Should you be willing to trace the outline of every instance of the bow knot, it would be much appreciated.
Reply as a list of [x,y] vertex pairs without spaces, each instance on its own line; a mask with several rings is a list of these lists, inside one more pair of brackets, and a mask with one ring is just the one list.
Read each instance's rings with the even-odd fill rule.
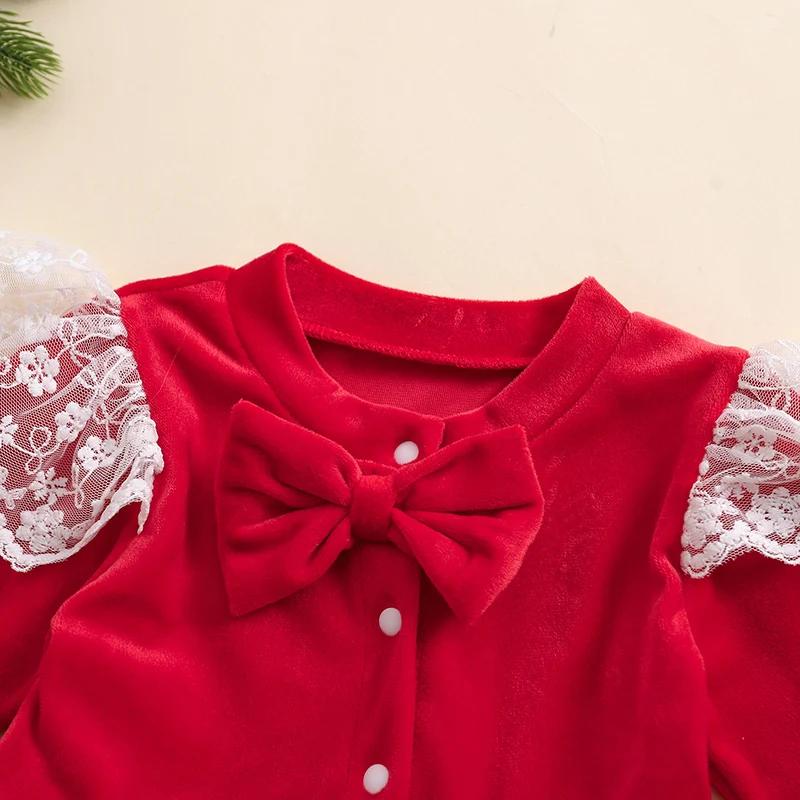
[[216,475],[215,490],[219,555],[231,612],[239,616],[284,598],[320,579],[339,556],[362,541],[392,543],[415,560],[457,616],[466,623],[477,619],[516,575],[542,520],[543,500],[523,427],[514,425],[460,439],[400,468],[358,461],[338,443],[242,399],[232,409]]
[[359,539],[376,542],[389,542],[388,533],[391,520],[391,514],[396,501],[396,491],[392,474],[362,474],[355,483],[350,506],[350,523],[353,536]]

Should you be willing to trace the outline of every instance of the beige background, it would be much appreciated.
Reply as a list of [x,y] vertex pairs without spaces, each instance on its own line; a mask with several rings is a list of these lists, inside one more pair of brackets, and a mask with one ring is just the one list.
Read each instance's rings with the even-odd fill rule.
[[65,0],[0,0],[0,6],[19,10],[56,44],[66,65],[60,87],[45,101],[0,100],[0,227],[41,232],[88,250],[117,286],[131,279],[178,273],[215,263],[238,265],[284,241],[294,241],[345,270],[392,286],[455,296],[522,298],[552,294],[592,273],[629,307],[649,313],[715,341],[749,346],[770,338],[800,338],[800,154],[800,5],[792,0],[604,0],[505,0],[467,4],[461,0],[241,2]]
[[66,65],[60,87],[45,101],[0,100],[0,227],[45,233],[88,250],[116,286],[136,278],[174,274],[215,263],[238,265],[284,241],[294,241],[353,274],[398,287],[451,296],[518,299],[554,293],[592,273],[625,303],[718,342],[749,346],[771,338],[800,338],[800,154],[800,5],[792,0],[502,0],[466,3],[462,0],[239,2],[66,0],[0,1],[0,6],[20,10],[57,45]]

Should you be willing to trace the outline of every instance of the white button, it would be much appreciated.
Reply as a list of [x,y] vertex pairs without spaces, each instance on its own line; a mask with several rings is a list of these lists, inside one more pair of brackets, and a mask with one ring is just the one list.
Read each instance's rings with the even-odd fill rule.
[[413,441],[405,441],[398,445],[394,452],[394,457],[397,463],[403,465],[414,461],[419,455],[419,448]]
[[388,783],[389,773],[387,768],[381,764],[374,764],[367,769],[364,775],[363,781],[364,787],[369,794],[376,794],[384,789]]
[[379,618],[379,624],[382,631],[388,636],[394,636],[400,631],[402,623],[401,612],[396,608],[390,607],[383,610]]

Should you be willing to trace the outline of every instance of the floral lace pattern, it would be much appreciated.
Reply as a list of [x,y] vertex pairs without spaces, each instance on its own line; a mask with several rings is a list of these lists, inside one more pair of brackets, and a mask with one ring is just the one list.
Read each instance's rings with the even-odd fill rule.
[[0,555],[17,571],[25,572],[39,565],[62,561],[85,546],[108,520],[128,503],[139,502],[138,531],[142,530],[149,511],[154,476],[163,469],[163,459],[133,354],[128,347],[117,295],[83,251],[66,250],[49,239],[0,232]]
[[781,340],[754,349],[744,364],[737,390],[717,422],[712,441],[707,448],[691,493],[683,529],[681,564],[687,575],[701,578],[721,563],[748,551],[754,551],[789,564],[800,564],[800,344]]

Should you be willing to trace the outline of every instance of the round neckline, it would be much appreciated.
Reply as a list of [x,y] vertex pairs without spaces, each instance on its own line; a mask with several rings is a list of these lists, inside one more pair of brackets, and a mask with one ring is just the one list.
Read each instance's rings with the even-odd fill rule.
[[[344,445],[356,458],[393,463],[393,453],[399,442],[414,441],[423,457],[449,441],[514,424],[521,424],[531,438],[544,430],[581,396],[611,355],[631,314],[591,276],[557,295],[517,300],[492,300],[450,297],[389,287],[348,273],[293,243],[285,243],[229,273],[225,286],[230,317],[246,354],[293,420]],[[349,392],[325,370],[313,352],[308,336],[414,360],[468,367],[519,367],[522,371],[482,405],[462,412],[441,417],[369,400]]]

